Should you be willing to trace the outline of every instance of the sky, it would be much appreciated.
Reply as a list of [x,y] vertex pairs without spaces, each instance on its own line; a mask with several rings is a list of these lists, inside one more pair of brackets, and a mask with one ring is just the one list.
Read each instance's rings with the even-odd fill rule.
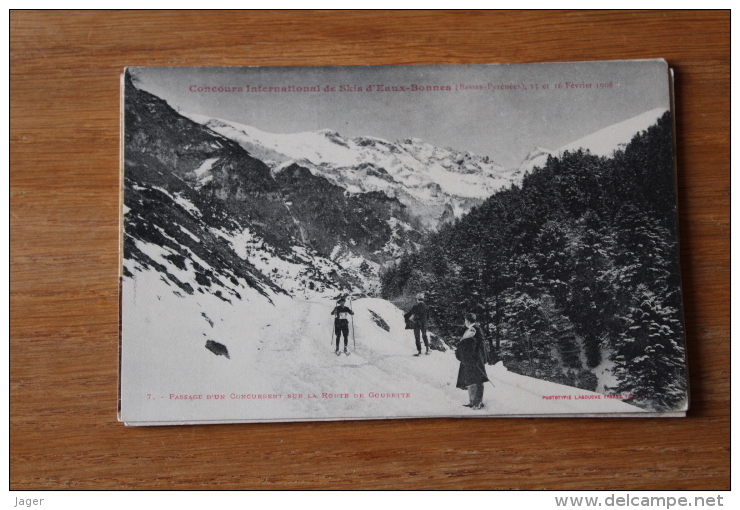
[[[653,109],[670,107],[668,68],[663,60],[533,64],[434,66],[269,67],[128,67],[137,86],[162,98],[179,111],[239,122],[272,133],[291,133],[329,129],[348,137],[370,136],[392,141],[410,138],[418,138],[437,146],[467,151],[490,158],[506,167],[516,167],[536,145],[553,150],[601,129]],[[426,90],[435,87],[448,90]]]

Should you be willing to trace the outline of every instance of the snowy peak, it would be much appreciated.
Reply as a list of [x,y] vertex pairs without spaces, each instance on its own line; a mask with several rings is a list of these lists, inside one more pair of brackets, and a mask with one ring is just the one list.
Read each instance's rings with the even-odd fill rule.
[[[285,186],[267,165],[250,155],[238,144],[179,114],[158,97],[136,88],[130,81],[126,84],[125,129],[125,202],[124,275],[135,280],[147,273],[157,273],[176,295],[211,295],[220,300],[231,303],[256,295],[267,302],[282,294],[309,296],[338,293],[341,288],[354,289],[365,283],[316,250],[306,234],[315,223],[297,221],[293,211],[309,201],[299,188]],[[349,225],[360,234],[368,221],[385,222],[368,212]],[[341,203],[343,190],[324,181],[324,191],[335,197],[331,204]],[[380,251],[392,235],[388,227],[371,246]],[[323,240],[325,256],[330,252],[344,231],[336,231],[333,239]],[[328,217],[305,205],[305,218]],[[370,209],[365,202],[356,208]],[[322,206],[321,201],[313,200],[315,206]]]
[[205,125],[212,130],[238,143],[252,155],[261,159],[273,168],[273,172],[282,170],[286,161],[294,161],[352,193],[381,192],[400,201],[429,228],[435,229],[450,208],[457,218],[499,189],[511,185],[512,177],[508,171],[491,159],[463,151],[437,147],[414,137],[394,142],[375,137],[365,136],[352,138],[346,137],[331,129],[289,134],[268,133],[253,127],[221,119],[211,119],[191,114],[190,118]]
[[555,156],[559,153],[557,152],[537,146],[531,150],[519,166],[519,171],[522,172],[530,171],[534,168],[543,166],[546,162],[549,156]]
[[570,143],[560,148],[560,152],[577,150],[579,148],[587,148],[593,154],[599,156],[611,156],[614,151],[624,149],[634,136],[638,133],[645,130],[656,123],[658,119],[664,115],[667,110],[663,108],[660,108],[651,110],[639,115],[616,124],[607,127],[592,134]]
[[659,118],[665,114],[666,108],[657,108],[643,113],[639,115],[607,127],[563,146],[554,151],[537,147],[530,152],[520,165],[519,169],[522,173],[530,171],[536,167],[542,167],[547,161],[548,156],[558,156],[567,151],[588,150],[594,155],[608,157],[618,150],[624,149],[634,136],[655,124]]

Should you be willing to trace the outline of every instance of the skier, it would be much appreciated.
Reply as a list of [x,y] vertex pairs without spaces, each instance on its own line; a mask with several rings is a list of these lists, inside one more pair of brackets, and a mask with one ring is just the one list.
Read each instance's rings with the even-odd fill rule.
[[413,356],[419,356],[421,353],[421,347],[420,336],[422,337],[426,348],[426,355],[430,354],[428,338],[427,337],[427,325],[429,312],[428,307],[424,301],[424,294],[420,292],[417,296],[417,303],[404,316],[407,323],[407,329],[413,329],[417,350],[418,352]]
[[334,325],[334,329],[336,337],[336,347],[335,354],[340,355],[340,336],[344,334],[344,353],[349,355],[348,348],[349,323],[348,318],[348,314],[354,315],[353,311],[348,307],[344,306],[346,301],[344,297],[340,297],[335,308],[332,310],[331,315],[335,315]]
[[455,354],[460,363],[456,387],[468,391],[470,402],[464,406],[478,411],[484,407],[482,400],[484,388],[483,383],[489,380],[485,370],[484,334],[480,326],[476,321],[476,315],[468,312],[465,316],[465,325],[467,329],[457,346]]

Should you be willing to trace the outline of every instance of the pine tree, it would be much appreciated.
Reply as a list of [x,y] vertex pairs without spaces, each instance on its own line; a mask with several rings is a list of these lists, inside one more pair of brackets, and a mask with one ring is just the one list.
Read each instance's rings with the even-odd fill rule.
[[682,325],[677,316],[677,310],[669,306],[663,306],[660,300],[644,285],[639,285],[635,294],[633,304],[625,315],[621,317],[624,324],[624,329],[620,336],[612,359],[615,363],[614,372],[620,382],[615,389],[616,393],[630,395],[625,401],[660,411],[671,410],[682,404],[686,396],[686,378],[684,345],[680,341],[683,337]]

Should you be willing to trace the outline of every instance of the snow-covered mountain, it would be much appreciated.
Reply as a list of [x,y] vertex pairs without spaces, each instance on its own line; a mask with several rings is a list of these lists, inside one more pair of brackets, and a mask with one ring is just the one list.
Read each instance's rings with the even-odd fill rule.
[[[374,293],[381,266],[420,243],[422,234],[402,203],[380,192],[352,193],[304,167],[293,163],[274,171],[235,142],[180,115],[159,98],[128,84],[126,88],[125,189],[125,271],[127,276],[136,276],[136,271],[154,267],[183,292],[220,292],[221,296],[242,294],[245,286],[261,290],[266,295],[276,291],[305,296],[326,293],[336,295],[341,292]],[[193,270],[193,279],[177,278],[178,272]],[[217,282],[232,286],[231,290],[218,288]]]
[[548,156],[557,156],[567,151],[588,150],[594,155],[610,157],[617,150],[624,149],[635,135],[655,124],[657,120],[667,111],[663,108],[656,108],[626,120],[612,125],[565,145],[555,150],[551,150],[536,146],[523,160],[518,169],[522,175],[526,172],[530,172],[536,167],[541,167],[546,164]]
[[253,127],[225,120],[190,114],[191,119],[228,138],[237,142],[251,154],[263,160],[278,174],[283,167],[296,163],[352,193],[382,192],[389,197],[396,198],[408,208],[408,212],[428,228],[435,228],[441,221],[460,216],[502,187],[510,185],[512,181],[511,172],[489,159],[466,152],[436,147],[419,139],[409,139],[392,142],[372,137],[349,138],[331,130],[286,134],[269,133]]

